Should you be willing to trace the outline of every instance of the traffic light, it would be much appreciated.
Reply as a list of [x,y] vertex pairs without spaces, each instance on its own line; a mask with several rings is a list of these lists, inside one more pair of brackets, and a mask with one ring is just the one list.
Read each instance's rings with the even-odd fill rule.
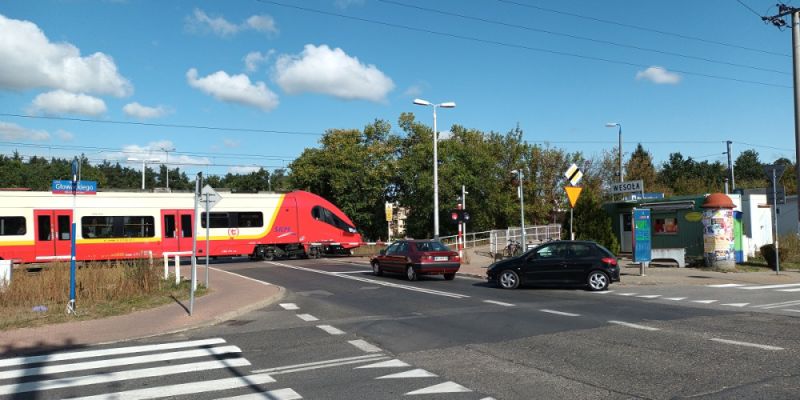
[[457,223],[468,222],[470,218],[468,211],[464,210],[457,209],[453,209],[452,211],[451,209],[451,219],[452,221]]

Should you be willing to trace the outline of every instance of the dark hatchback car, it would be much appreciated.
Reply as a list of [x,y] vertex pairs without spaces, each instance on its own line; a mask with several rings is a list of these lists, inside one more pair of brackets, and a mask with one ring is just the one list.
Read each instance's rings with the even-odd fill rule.
[[589,241],[554,241],[536,247],[519,256],[496,262],[488,267],[487,276],[489,282],[498,284],[503,289],[514,289],[524,284],[541,285],[586,285],[592,291],[606,290],[611,282],[618,282],[620,278],[620,271],[617,259],[614,254],[599,244]]
[[446,280],[452,280],[460,267],[460,258],[458,253],[451,250],[441,242],[434,240],[400,240],[393,243],[378,255],[371,259],[371,263],[374,274],[380,276],[385,272],[405,274],[406,278],[412,281],[417,279],[419,275],[427,275],[442,274]]

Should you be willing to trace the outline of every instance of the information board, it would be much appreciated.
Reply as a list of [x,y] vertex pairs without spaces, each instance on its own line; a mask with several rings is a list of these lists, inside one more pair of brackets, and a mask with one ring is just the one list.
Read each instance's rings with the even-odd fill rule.
[[634,209],[633,210],[633,251],[633,262],[651,262],[651,222],[650,209]]

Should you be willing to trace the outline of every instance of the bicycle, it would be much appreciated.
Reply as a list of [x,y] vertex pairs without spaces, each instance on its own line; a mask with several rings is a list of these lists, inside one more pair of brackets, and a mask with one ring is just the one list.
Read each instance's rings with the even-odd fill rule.
[[519,256],[522,252],[522,248],[521,243],[513,239],[509,239],[509,243],[504,249],[503,253],[505,258],[511,257]]

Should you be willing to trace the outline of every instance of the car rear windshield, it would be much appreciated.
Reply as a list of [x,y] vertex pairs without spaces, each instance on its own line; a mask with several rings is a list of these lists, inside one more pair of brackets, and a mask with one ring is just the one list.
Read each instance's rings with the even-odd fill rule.
[[450,250],[447,246],[440,242],[417,242],[416,245],[418,251],[448,251]]
[[612,252],[603,246],[599,244],[597,244],[597,246],[600,250],[603,255],[614,258],[616,257]]

